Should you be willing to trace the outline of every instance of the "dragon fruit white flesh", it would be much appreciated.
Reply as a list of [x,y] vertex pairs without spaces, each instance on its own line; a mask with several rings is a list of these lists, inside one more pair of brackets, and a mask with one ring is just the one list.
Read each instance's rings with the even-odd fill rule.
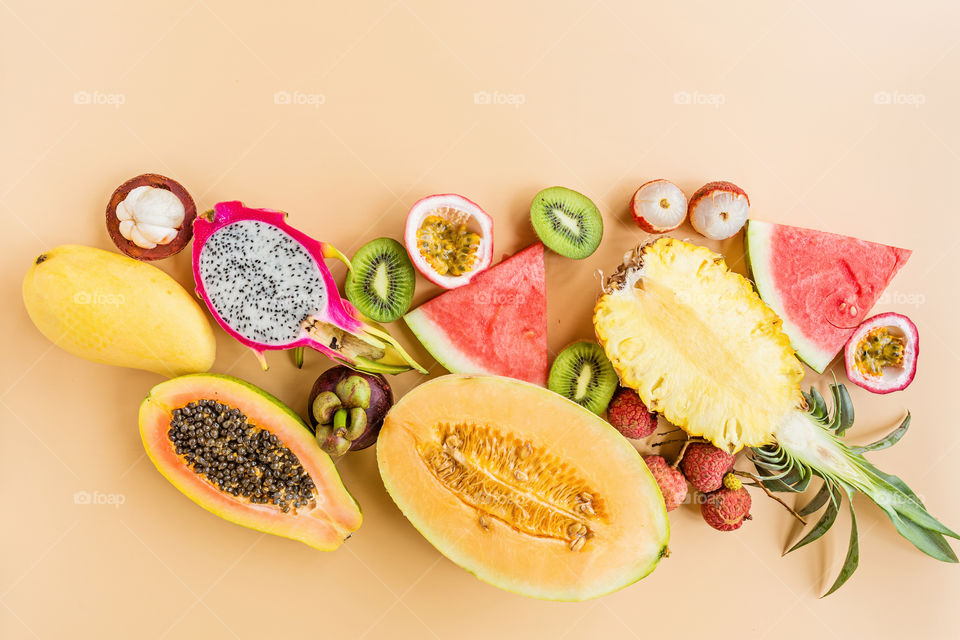
[[337,257],[349,266],[349,261],[331,245],[319,242],[285,224],[283,212],[265,209],[251,209],[235,201],[216,204],[212,211],[197,217],[194,223],[193,267],[198,295],[204,300],[215,320],[232,336],[253,350],[266,369],[264,351],[308,346],[347,366],[375,373],[397,373],[411,369],[426,372],[384,331],[363,321],[358,311],[339,295],[335,282],[323,260]]

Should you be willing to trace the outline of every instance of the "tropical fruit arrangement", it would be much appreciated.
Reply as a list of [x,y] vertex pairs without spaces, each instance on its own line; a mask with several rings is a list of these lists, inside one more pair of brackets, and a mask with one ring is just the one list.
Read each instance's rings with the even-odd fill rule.
[[[596,294],[593,331],[550,358],[547,336],[545,251],[577,261],[592,255],[604,239],[602,212],[588,196],[563,186],[549,187],[532,196],[528,219],[539,241],[494,264],[492,215],[457,193],[426,196],[412,205],[402,238],[374,237],[351,257],[289,225],[284,212],[221,201],[202,214],[183,185],[159,174],[143,174],[120,185],[106,205],[107,232],[121,253],[67,244],[45,252],[30,266],[23,283],[24,305],[37,328],[57,346],[92,361],[154,372],[169,378],[149,390],[140,407],[139,425],[145,451],[163,476],[196,504],[232,522],[333,551],[362,525],[361,509],[341,481],[335,461],[374,445],[383,486],[412,526],[452,561],[496,587],[536,598],[575,601],[598,597],[642,579],[669,555],[670,512],[692,501],[710,528],[735,532],[751,519],[752,490],[774,499],[799,520],[823,513],[790,551],[821,538],[835,522],[845,495],[852,525],[846,559],[826,595],[841,587],[857,569],[860,549],[852,496],[859,491],[882,509],[902,536],[935,560],[958,562],[946,539],[960,536],[930,515],[922,501],[900,478],[877,469],[863,454],[896,445],[910,426],[909,412],[889,435],[872,444],[853,444],[845,438],[855,419],[851,396],[835,377],[825,390],[801,388],[805,365],[822,374],[841,352],[848,381],[880,395],[905,389],[914,379],[919,355],[918,328],[899,313],[868,314],[911,253],[907,250],[826,232],[750,219],[750,197],[731,181],[710,181],[690,196],[665,178],[644,182],[627,206],[649,241],[626,250]],[[303,417],[267,392],[237,378],[208,372],[215,364],[214,324],[245,345],[267,369],[266,351],[289,351],[299,367],[308,347],[334,363],[305,389]],[[385,376],[427,371],[393,336],[408,330],[449,374],[424,382],[398,400]],[[729,270],[724,257],[704,246],[665,235],[687,221],[704,238],[721,241],[743,232],[750,279]],[[168,258],[191,243],[195,296],[148,261]],[[444,291],[411,310],[419,274]],[[348,273],[340,286],[325,263],[330,258],[346,263]],[[807,492],[816,476],[819,487],[801,508],[782,496]],[[105,291],[125,304],[85,299]],[[652,453],[677,442],[676,456]]]

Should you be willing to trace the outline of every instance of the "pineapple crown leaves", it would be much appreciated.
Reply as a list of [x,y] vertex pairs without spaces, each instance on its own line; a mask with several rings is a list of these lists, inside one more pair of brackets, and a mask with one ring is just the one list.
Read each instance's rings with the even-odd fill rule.
[[813,476],[820,477],[823,482],[818,492],[798,513],[802,516],[811,515],[826,507],[818,522],[785,553],[793,551],[819,539],[833,526],[840,511],[843,494],[846,494],[851,516],[851,531],[846,558],[836,579],[824,596],[833,593],[851,577],[859,564],[859,547],[857,527],[852,497],[858,491],[866,495],[884,511],[899,533],[926,554],[940,561],[956,563],[958,558],[943,536],[960,538],[957,534],[931,516],[917,495],[898,477],[882,472],[863,457],[863,452],[883,450],[899,442],[909,428],[911,417],[909,413],[898,427],[884,437],[870,444],[850,447],[840,439],[853,424],[854,410],[849,394],[844,386],[835,382],[831,387],[832,412],[821,394],[814,388],[802,394],[807,404],[807,416],[812,427],[823,429],[819,442],[827,445],[832,451],[818,458],[809,451],[791,451],[781,443],[751,449],[751,457],[765,486],[772,491],[801,493],[807,489]]

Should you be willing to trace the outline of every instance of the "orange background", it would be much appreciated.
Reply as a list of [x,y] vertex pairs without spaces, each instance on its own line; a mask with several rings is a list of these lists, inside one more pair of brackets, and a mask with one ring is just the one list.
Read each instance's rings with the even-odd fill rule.
[[[483,2],[268,3],[255,9],[217,0],[53,4],[6,0],[0,3],[2,102],[0,172],[4,366],[0,371],[1,469],[6,507],[0,552],[0,636],[7,638],[117,637],[628,638],[664,635],[956,637],[960,568],[929,560],[900,537],[877,508],[860,498],[861,568],[845,588],[821,601],[847,549],[846,513],[824,541],[780,559],[799,530],[783,508],[755,493],[754,521],[727,535],[708,529],[692,504],[672,513],[672,555],[649,579],[606,598],[581,604],[538,603],[482,584],[442,557],[406,522],[382,489],[372,449],[343,458],[338,467],[364,509],[365,525],[341,550],[328,554],[227,523],[194,506],[159,475],[143,454],[136,426],[137,406],[159,376],[87,363],[53,347],[32,327],[20,300],[20,280],[37,253],[65,242],[112,248],[103,225],[103,208],[115,186],[133,175],[153,170],[181,180],[202,210],[225,198],[289,211],[295,226],[350,253],[371,237],[400,235],[408,206],[425,194],[453,191],[474,199],[495,217],[497,257],[534,241],[527,219],[529,200],[541,187],[562,183],[592,196],[605,214],[606,232],[598,253],[581,263],[547,256],[550,348],[592,335],[589,315],[600,285],[594,270],[610,271],[624,252],[645,238],[626,215],[629,196],[647,178],[669,177],[689,193],[711,179],[731,179],[749,191],[755,218],[821,228],[912,248],[914,255],[877,308],[912,315],[923,337],[920,372],[909,390],[884,397],[856,390],[855,442],[871,441],[912,409],[915,424],[900,446],[870,456],[881,468],[900,474],[947,526],[960,527],[956,482],[957,272],[960,62],[957,3],[740,2],[736,11],[714,2]],[[302,410],[312,381],[330,363],[313,353],[299,372],[283,354],[272,354],[269,373],[219,329],[216,371],[242,376]],[[190,287],[189,253],[159,264]],[[118,506],[74,504],[75,492],[114,496]],[[742,271],[740,240],[716,246]],[[423,362],[433,363],[401,325],[393,329]],[[416,373],[393,378],[398,393],[420,382]],[[420,279],[418,302],[436,292]],[[678,236],[701,239],[686,226]]]

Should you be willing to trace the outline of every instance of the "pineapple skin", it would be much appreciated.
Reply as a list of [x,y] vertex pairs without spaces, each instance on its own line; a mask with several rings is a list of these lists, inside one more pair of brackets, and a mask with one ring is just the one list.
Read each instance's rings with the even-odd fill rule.
[[701,436],[732,453],[745,446],[760,446],[773,443],[776,426],[803,402],[800,386],[804,373],[775,312],[762,301],[748,280],[730,270],[721,256],[704,247],[667,237],[639,247],[627,255],[619,269],[609,278],[593,312],[596,335],[624,385],[635,389],[649,409],[658,413],[693,436]]

